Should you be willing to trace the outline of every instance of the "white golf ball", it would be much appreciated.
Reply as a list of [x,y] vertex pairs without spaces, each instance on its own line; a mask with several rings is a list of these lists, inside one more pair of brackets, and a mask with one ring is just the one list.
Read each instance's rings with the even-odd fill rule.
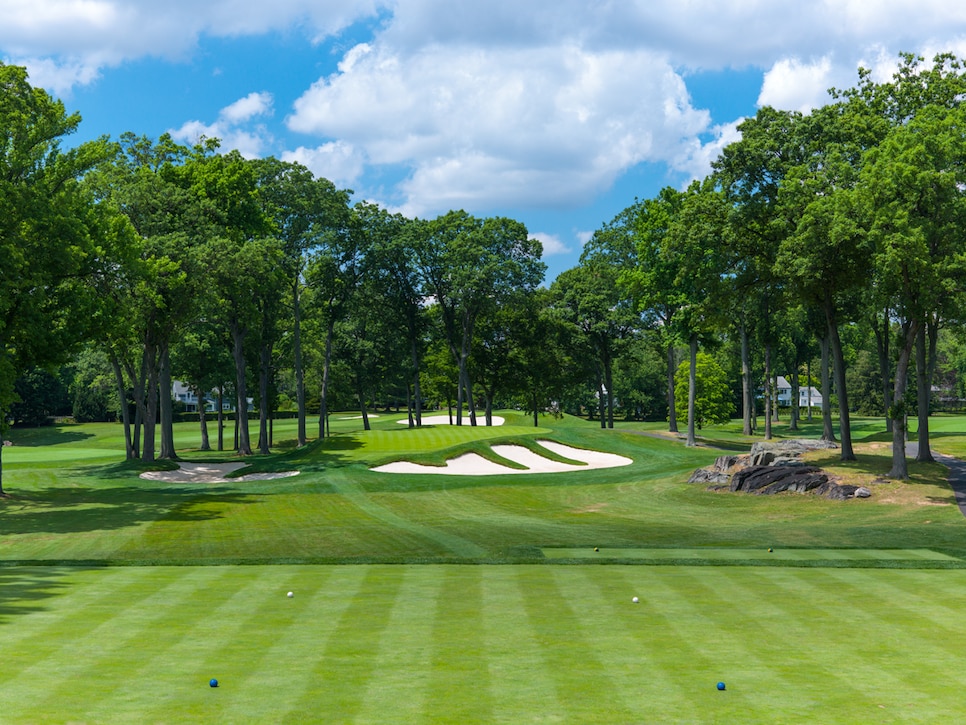
[[636,596],[635,595],[632,599],[633,604],[634,603],[638,603],[639,602],[639,598]]
[[287,593],[287,597],[290,598],[294,597],[294,593],[290,591]]

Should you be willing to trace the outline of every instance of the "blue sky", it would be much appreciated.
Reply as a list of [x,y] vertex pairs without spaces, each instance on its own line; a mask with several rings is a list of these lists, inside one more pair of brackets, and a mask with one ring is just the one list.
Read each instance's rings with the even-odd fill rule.
[[851,86],[859,64],[887,79],[900,52],[966,54],[966,6],[946,0],[597,0],[224,0],[149,2],[145,0],[0,0],[0,60],[27,66],[33,83],[46,88],[85,118],[77,139],[133,132],[154,137],[168,130],[185,143],[207,134],[248,156],[274,156],[298,161],[364,199],[411,216],[430,218],[459,207],[479,216],[501,215],[520,219],[544,245],[550,278],[575,264],[586,238],[636,199],[652,196],[664,185],[679,187],[704,174],[723,145],[737,138],[736,125],[763,104],[805,111],[824,102],[826,88]]

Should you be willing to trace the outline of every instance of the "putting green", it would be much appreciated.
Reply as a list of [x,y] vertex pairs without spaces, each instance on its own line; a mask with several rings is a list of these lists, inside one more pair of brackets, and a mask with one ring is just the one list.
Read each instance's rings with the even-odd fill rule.
[[956,557],[927,549],[798,549],[780,548],[776,549],[714,548],[596,548],[546,548],[541,551],[549,559],[626,559],[738,561],[747,560],[817,561],[961,561]]

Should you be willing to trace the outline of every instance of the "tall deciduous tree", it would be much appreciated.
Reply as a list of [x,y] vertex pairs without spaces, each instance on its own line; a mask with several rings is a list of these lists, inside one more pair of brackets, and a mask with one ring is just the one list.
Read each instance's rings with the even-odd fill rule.
[[425,295],[432,296],[439,309],[446,340],[458,368],[459,382],[457,390],[457,424],[462,424],[462,403],[467,402],[472,426],[477,423],[468,364],[476,321],[485,310],[493,308],[514,292],[533,289],[542,281],[546,267],[540,260],[542,249],[540,242],[529,237],[525,225],[507,218],[477,219],[462,211],[456,210],[425,224],[423,238],[418,245],[418,259]]
[[273,226],[273,233],[282,243],[284,251],[284,269],[287,273],[292,317],[292,348],[298,421],[297,426],[297,445],[305,445],[307,439],[305,375],[302,339],[302,324],[307,267],[314,253],[321,247],[333,246],[336,239],[344,233],[349,221],[349,191],[338,190],[332,182],[323,178],[315,178],[309,170],[298,164],[270,158],[255,162],[260,201]]
[[[8,407],[14,400],[13,384],[19,372],[31,367],[62,362],[77,342],[89,331],[91,300],[82,283],[97,259],[98,229],[109,226],[103,215],[111,210],[96,208],[78,178],[108,154],[105,141],[86,143],[66,152],[60,148],[61,141],[78,128],[80,115],[67,113],[63,104],[29,84],[25,68],[0,64],[0,260],[0,440],[6,425]],[[2,495],[2,464],[0,460],[0,491]]]

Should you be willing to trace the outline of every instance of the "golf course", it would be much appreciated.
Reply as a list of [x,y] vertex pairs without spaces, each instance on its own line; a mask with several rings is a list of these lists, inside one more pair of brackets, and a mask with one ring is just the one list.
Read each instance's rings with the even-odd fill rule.
[[[741,422],[703,428],[693,449],[659,423],[619,423],[613,430],[570,416],[533,418],[514,411],[499,411],[503,425],[471,427],[436,422],[417,430],[399,424],[403,414],[381,413],[367,432],[352,413],[331,415],[332,436],[295,447],[294,420],[275,420],[273,454],[238,459],[230,452],[199,452],[197,425],[177,424],[174,439],[180,461],[201,464],[246,463],[218,476],[176,477],[178,463],[125,461],[122,426],[108,423],[12,429],[2,453],[5,496],[0,506],[0,723],[929,723],[961,721],[966,713],[959,685],[966,663],[966,632],[958,620],[966,605],[966,524],[941,463],[909,463],[909,481],[890,481],[891,438],[881,418],[852,419],[856,462],[839,463],[837,450],[812,451],[806,458],[844,482],[869,487],[871,498],[840,501],[789,492],[769,497],[713,490],[686,480],[723,453],[746,453],[755,439],[741,435]],[[931,421],[933,451],[966,460],[966,417],[938,416]],[[399,462],[440,468],[471,454],[490,474],[376,471]],[[793,433],[777,423],[775,437],[818,438],[818,420]],[[527,472],[538,456],[551,472]]]

